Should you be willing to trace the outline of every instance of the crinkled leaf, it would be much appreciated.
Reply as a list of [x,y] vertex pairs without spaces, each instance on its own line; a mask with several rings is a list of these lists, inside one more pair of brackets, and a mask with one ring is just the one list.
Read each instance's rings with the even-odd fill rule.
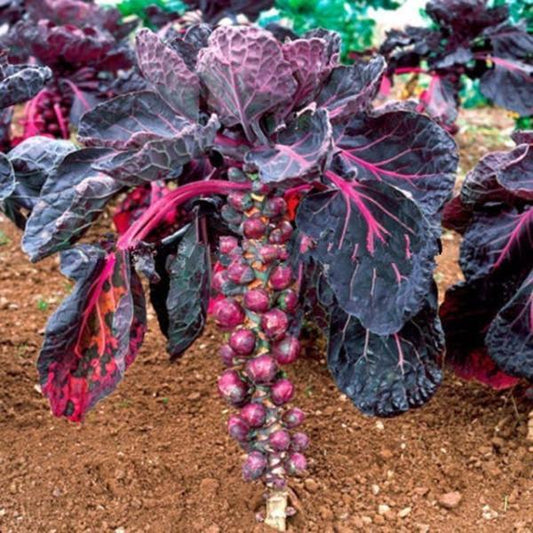
[[437,222],[444,203],[450,197],[453,187],[458,160],[455,142],[444,130],[428,118],[415,112],[386,110],[380,113],[355,115],[336,135],[336,147],[345,166],[351,170],[356,170],[357,181],[383,181],[401,189],[414,199],[426,215]]
[[196,73],[190,70],[179,54],[160,40],[158,36],[147,29],[143,29],[136,34],[136,50],[139,67],[145,78],[149,80],[164,100],[179,114],[192,120],[197,120],[199,112],[200,81]]
[[462,203],[466,206],[472,208],[478,208],[489,202],[504,202],[510,205],[521,204],[526,200],[531,199],[531,170],[533,158],[533,151],[531,145],[521,144],[511,151],[490,153],[481,159],[474,169],[468,173],[462,187],[460,195]]
[[513,296],[499,312],[490,325],[486,338],[487,347],[491,357],[503,371],[513,376],[533,381],[533,270],[528,277]]
[[46,82],[51,78],[52,74],[51,70],[47,67],[41,67],[29,65],[11,66],[4,73],[4,77],[0,77],[0,109],[24,102],[34,97],[43,87]]
[[328,353],[328,366],[338,386],[364,414],[385,417],[401,414],[411,408],[423,406],[433,395],[442,381],[442,374],[437,361],[444,349],[444,338],[436,310],[437,306],[436,297],[432,296],[431,303],[427,302],[421,312],[407,322],[399,332],[384,336],[379,336],[364,328],[356,318],[347,314],[339,306],[334,309],[331,319]]
[[94,167],[113,176],[117,181],[129,186],[141,185],[148,182],[163,179],[177,178],[182,172],[183,166],[206,152],[213,144],[220,125],[216,117],[212,116],[206,125],[196,124],[189,124],[171,138],[156,139],[146,142],[141,149],[119,152],[116,156],[104,159]]
[[500,268],[506,268],[510,265],[533,265],[533,208],[520,212],[513,208],[503,209],[494,208],[491,210],[475,212],[461,244],[460,265],[467,280],[476,279],[485,276],[495,269]]
[[69,141],[52,139],[44,137],[36,136],[25,140],[9,152],[8,156],[14,171],[14,180],[9,192],[0,185],[0,197],[3,201],[3,211],[19,228],[23,229],[27,218],[38,200],[43,185],[47,178],[58,166],[66,155],[76,149],[75,145]]
[[30,257],[31,261],[37,261],[57,251],[66,249],[83,234],[100,214],[109,200],[124,186],[93,167],[101,159],[110,155],[110,149],[87,148],[68,154],[56,170],[47,179],[41,191],[41,195],[28,220],[22,242],[23,249]]
[[359,62],[350,66],[340,66],[335,68],[316,99],[317,107],[326,109],[332,121],[339,122],[353,114],[367,109],[379,90],[381,79],[385,69],[385,61],[380,55],[367,62]]
[[313,100],[323,83],[330,73],[334,66],[338,65],[338,51],[332,52],[330,45],[325,39],[317,38],[308,38],[291,41],[283,44],[282,48],[284,57],[290,64],[292,68],[294,77],[296,79],[298,86],[297,90],[293,97],[294,102],[299,106],[303,106]]
[[317,110],[316,112],[308,111],[299,115],[285,128],[274,136],[273,146],[259,146],[251,150],[246,156],[246,161],[252,168],[258,170],[262,183],[275,183],[279,182],[288,183],[295,180],[303,180],[316,178],[323,167],[326,160],[332,149],[332,132],[327,113],[323,110]]
[[324,269],[325,276],[340,305],[345,311],[359,319],[365,328],[381,335],[398,332],[406,321],[418,313],[428,292],[437,251],[437,240],[429,223],[415,203],[399,191],[384,183],[370,182],[364,184],[344,182],[341,189],[306,196],[300,204],[296,219],[297,227],[314,241],[315,245],[309,253]]
[[501,307],[514,294],[521,281],[521,277],[509,276],[503,283],[503,279],[484,278],[468,283],[463,282],[456,285],[447,291],[439,312],[446,338],[446,361],[461,378],[469,380],[473,379],[497,389],[502,389],[514,386],[518,380],[508,375],[500,369],[489,356],[485,344],[485,335],[489,326]]
[[160,139],[172,139],[180,135],[181,131],[191,125],[189,121],[177,115],[175,111],[157,94],[151,91],[142,91],[122,95],[102,103],[84,115],[80,123],[78,134],[81,142],[89,146],[107,146],[123,150],[130,149],[142,149],[148,141]]
[[211,110],[218,115],[222,123],[229,127],[237,125],[242,126],[249,140],[254,140],[254,132],[259,131],[259,122],[265,114],[274,110],[293,96],[297,88],[290,63],[284,59],[280,43],[269,33],[256,27],[237,27],[227,26],[217,28],[209,37],[209,46],[201,50],[198,57],[198,73],[209,91],[208,103]]
[[471,221],[473,214],[472,210],[466,207],[462,202],[460,196],[457,196],[445,204],[442,214],[442,224],[445,228],[457,231],[458,233],[463,234],[467,229]]
[[134,359],[142,342],[146,327],[144,295],[140,281],[131,266],[129,255],[125,252],[118,252],[107,255],[100,247],[83,245],[62,253],[61,260],[62,272],[77,282],[75,288],[50,319],[46,328],[45,338],[38,362],[42,392],[49,399],[53,414],[57,416],[64,416],[74,421],[82,420],[86,412],[98,401],[113,391]]
[[207,246],[199,240],[196,226],[193,222],[184,234],[177,246],[163,248],[159,250],[156,259],[156,270],[160,278],[160,282],[151,284],[151,299],[158,316],[161,329],[168,339],[167,349],[172,359],[179,357],[203,331],[209,299],[210,279],[210,264]]

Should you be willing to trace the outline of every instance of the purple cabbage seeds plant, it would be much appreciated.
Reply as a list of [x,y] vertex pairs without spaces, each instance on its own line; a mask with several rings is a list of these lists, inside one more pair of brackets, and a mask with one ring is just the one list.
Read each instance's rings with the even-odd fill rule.
[[[262,479],[268,488],[266,522],[281,530],[286,526],[288,477],[305,472],[308,439],[301,431],[304,413],[292,403],[298,391],[288,376],[288,367],[300,354],[299,336],[304,317],[319,318],[329,339],[328,364],[338,386],[365,414],[390,417],[426,403],[442,381],[437,359],[443,352],[443,337],[437,313],[433,272],[439,247],[441,209],[452,192],[457,161],[455,142],[431,119],[399,104],[371,109],[386,65],[381,57],[349,66],[338,65],[339,38],[320,29],[283,44],[267,31],[252,27],[222,27],[212,31],[199,25],[168,45],[147,29],[137,33],[137,59],[150,88],[104,101],[82,117],[78,137],[87,147],[67,154],[45,181],[24,229],[23,248],[34,262],[59,250],[63,272],[77,281],[73,291],[49,321],[38,364],[42,388],[56,415],[80,421],[88,409],[113,390],[136,355],[145,331],[145,302],[137,271],[149,276],[152,300],[172,358],[178,358],[202,332],[211,296],[213,316],[226,338],[219,352],[225,369],[217,382],[220,393],[235,409],[228,422],[228,432],[248,454],[242,472],[246,479]],[[169,192],[151,201],[115,243],[74,245],[111,199],[124,190],[164,180]]]
[[432,28],[408,27],[403,30],[391,30],[379,51],[387,58],[388,66],[387,76],[392,79],[393,75],[412,72],[429,74],[431,78],[428,90],[423,93],[420,100],[420,109],[425,110],[452,130],[457,117],[462,76],[480,80],[480,89],[483,95],[498,105],[524,116],[533,115],[533,36],[527,33],[525,22],[514,26],[510,21],[508,6],[488,7],[487,0],[431,0],[426,6],[426,11],[433,23]]
[[513,137],[517,146],[509,152],[496,152],[486,155],[466,177],[459,197],[453,200],[447,208],[444,223],[463,234],[460,256],[460,264],[466,280],[448,290],[440,312],[447,339],[447,359],[459,376],[469,379],[474,379],[498,389],[514,386],[520,378],[533,381],[533,132],[515,132]]

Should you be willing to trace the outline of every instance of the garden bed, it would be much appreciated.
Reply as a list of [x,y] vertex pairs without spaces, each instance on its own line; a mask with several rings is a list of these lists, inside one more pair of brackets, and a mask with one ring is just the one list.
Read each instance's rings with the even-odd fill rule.
[[[147,337],[135,363],[117,392],[90,412],[81,427],[52,417],[38,389],[35,362],[46,319],[71,287],[67,279],[59,274],[56,257],[32,265],[19,249],[19,234],[4,218],[0,222],[0,373],[3,385],[0,395],[0,532],[8,531],[155,531],[223,533],[262,531],[253,516],[262,506],[262,484],[240,482],[240,451],[224,429],[228,408],[218,396],[215,384],[220,365],[216,354],[219,343],[217,330],[210,326],[176,366],[168,363],[163,339],[150,309]],[[308,476],[294,483],[293,504],[299,512],[290,522],[293,532],[350,532],[364,527],[371,531],[464,531],[525,532],[533,529],[533,453],[525,438],[529,404],[515,391],[497,392],[447,375],[443,386],[428,406],[391,420],[365,418],[338,392],[323,360],[310,346],[290,374],[298,389],[299,405],[309,414],[304,428],[311,438]],[[484,152],[505,147],[503,130],[512,125],[504,113],[483,110],[464,112],[469,127],[457,137],[462,149],[461,169],[464,174]],[[457,262],[458,237],[446,232],[437,277],[441,291],[460,278]],[[461,494],[448,500],[442,498],[452,491]]]

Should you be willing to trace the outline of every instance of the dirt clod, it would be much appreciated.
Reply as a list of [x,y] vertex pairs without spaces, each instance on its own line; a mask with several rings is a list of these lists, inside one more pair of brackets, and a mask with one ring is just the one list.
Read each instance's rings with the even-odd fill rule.
[[462,500],[462,495],[458,492],[451,492],[443,494],[439,497],[438,502],[440,506],[444,508],[449,510],[457,508]]

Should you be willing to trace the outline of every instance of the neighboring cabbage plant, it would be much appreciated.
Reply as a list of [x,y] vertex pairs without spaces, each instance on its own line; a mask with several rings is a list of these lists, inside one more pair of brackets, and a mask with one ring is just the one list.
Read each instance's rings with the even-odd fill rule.
[[523,117],[533,116],[533,35],[527,34],[525,21],[513,24],[509,18],[509,9],[505,5],[489,8],[486,0],[432,0],[426,6],[426,11],[434,25],[429,28],[408,26],[403,30],[391,30],[380,49],[388,63],[387,77],[392,81],[395,75],[412,72],[428,74],[431,78],[429,88],[421,94],[419,109],[426,111],[452,130],[456,129],[454,124],[458,114],[459,96],[464,76],[479,81],[480,92],[490,101]]
[[440,312],[446,334],[447,350],[446,360],[462,378],[479,380],[495,388],[506,388],[514,385],[522,378],[533,382],[533,131],[515,132],[516,147],[512,151],[489,153],[467,176],[459,196],[450,202],[445,211],[445,225],[463,234],[459,261],[466,280],[447,290]]

